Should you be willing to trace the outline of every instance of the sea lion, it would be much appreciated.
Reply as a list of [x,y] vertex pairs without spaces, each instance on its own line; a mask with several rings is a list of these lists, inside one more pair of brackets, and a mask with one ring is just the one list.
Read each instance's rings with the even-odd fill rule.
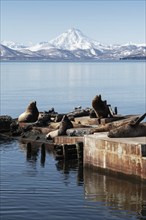
[[50,132],[46,135],[46,139],[52,139],[58,136],[65,135],[66,135],[66,130],[72,128],[73,128],[73,124],[72,123],[67,116],[68,115],[64,115],[60,123],[59,128],[55,130]]
[[106,103],[106,101],[102,101],[101,96],[102,95],[97,95],[93,98],[92,102],[92,106],[94,110],[97,117],[98,118],[107,118],[109,114],[109,109]]
[[38,120],[39,112],[36,105],[36,101],[32,102],[31,102],[24,113],[21,114],[18,118],[18,122],[29,122],[27,123],[32,122],[36,122]]
[[113,138],[128,137],[139,137],[146,136],[146,122],[142,123],[138,124],[140,125],[135,126],[131,124],[130,123],[123,126],[121,126],[112,130],[111,129],[108,133],[108,137]]
[[58,129],[53,131],[52,131],[47,134],[46,137],[47,140],[51,140],[56,137],[58,136]]
[[73,124],[72,123],[67,116],[68,115],[64,115],[60,124],[58,131],[58,135],[66,135],[66,130],[72,128],[73,128]]

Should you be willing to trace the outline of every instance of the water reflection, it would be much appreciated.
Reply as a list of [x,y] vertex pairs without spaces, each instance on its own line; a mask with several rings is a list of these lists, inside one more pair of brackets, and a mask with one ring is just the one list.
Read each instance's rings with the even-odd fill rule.
[[27,154],[26,155],[27,161],[30,161],[35,163],[37,160],[39,153],[39,148],[33,145],[32,147],[31,143],[28,143],[26,147],[27,147]]
[[128,180],[120,179],[107,175],[103,175],[98,173],[93,170],[88,169],[90,168],[85,168],[84,171],[84,185],[85,199],[96,202],[103,202],[108,206],[113,208],[111,209],[120,210],[125,210],[137,212],[137,218],[140,219],[146,218],[146,185],[142,183],[138,183],[132,182]]
[[138,219],[142,220],[140,219],[146,219],[146,201],[145,204],[142,205],[141,210],[138,214],[139,214]]
[[[61,176],[60,180],[62,184],[68,187],[73,183],[75,177],[75,186],[84,186],[84,197],[89,207],[91,206],[95,208],[95,210],[98,209],[99,204],[103,204],[106,207],[112,212],[115,217],[118,217],[119,213],[125,212],[131,213],[139,220],[146,219],[146,184],[137,182],[133,182],[129,180],[122,179],[103,174],[88,168],[83,168],[83,162],[77,159],[71,160],[67,160],[64,159],[60,160],[53,160],[53,165],[50,169],[49,173],[52,174],[52,169],[56,169]],[[43,144],[39,146],[35,145],[28,144],[26,145],[21,145],[21,149],[25,150],[26,157],[27,161],[31,166],[29,167],[32,168],[26,171],[30,174],[34,176],[35,171],[35,175],[40,168],[35,163],[40,160],[41,167],[45,167],[45,163],[48,170],[47,165],[48,165],[47,160],[48,159],[47,154],[51,155],[54,152],[48,148]],[[48,171],[47,172],[45,178],[45,182],[48,178]],[[59,182],[58,186],[61,184]]]
[[103,219],[116,220],[129,220],[127,219],[139,220],[146,219],[146,185],[140,183],[136,183],[116,178],[106,175],[100,174],[90,169],[84,169],[81,161],[75,160],[54,160],[52,150],[46,146],[34,144],[31,150],[26,144],[14,142],[15,146],[11,145],[12,149],[8,148],[6,151],[1,145],[1,148],[5,150],[0,151],[1,155],[1,205],[0,209],[2,210],[1,215],[3,219],[11,220],[28,219],[44,220],[49,219],[94,219],[99,220]]
[[4,135],[0,134],[0,151],[4,151],[6,148],[8,151],[9,147],[11,150],[13,144],[14,147],[16,144],[16,140],[15,142],[13,138],[10,138]]
[[[29,162],[33,168],[36,167],[35,165],[38,160],[39,159],[40,159],[40,163],[42,167],[45,167],[46,157],[46,153],[55,157],[53,149],[46,147],[45,144],[34,144],[28,143],[26,144],[20,143],[20,146],[22,150],[26,153],[26,158],[28,163]],[[74,172],[77,173],[77,185],[83,185],[83,161],[81,160],[73,159],[67,160],[63,159],[61,160],[56,160],[56,164],[55,164],[57,171],[61,172],[63,175],[64,182],[68,183],[66,182],[69,180],[70,176],[70,172]]]
[[61,171],[64,177],[64,181],[66,184],[68,179],[69,181],[70,176],[70,172],[75,171],[77,174],[77,185],[83,185],[83,165],[82,161],[75,159],[71,160],[61,160],[57,161],[56,166],[56,167],[59,172]]
[[39,158],[40,156],[40,163],[43,168],[45,165],[46,153],[46,149],[45,144],[41,144],[40,147],[37,143],[36,146],[34,143],[33,145],[30,143],[21,143],[20,141],[19,145],[22,150],[26,153],[26,158],[27,162],[29,162],[31,164],[35,164]]
[[42,144],[41,147],[41,158],[40,163],[41,161],[41,166],[44,167],[45,165],[46,153],[46,149],[44,144]]

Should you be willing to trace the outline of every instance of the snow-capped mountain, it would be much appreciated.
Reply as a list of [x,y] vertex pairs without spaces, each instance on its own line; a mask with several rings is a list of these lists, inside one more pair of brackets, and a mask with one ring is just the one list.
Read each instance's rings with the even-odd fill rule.
[[41,42],[31,46],[18,43],[3,41],[0,48],[1,54],[1,60],[19,60],[21,57],[21,60],[34,60],[32,59],[39,60],[71,60],[75,61],[94,60],[117,60],[122,59],[135,58],[146,59],[146,44],[139,44],[141,45],[131,43],[123,45],[103,45],[97,41],[93,40],[86,36],[78,29],[72,28],[60,35],[56,38],[50,41],[46,42]]
[[70,51],[79,49],[82,50],[89,50],[95,48],[99,49],[101,45],[101,49],[105,48],[99,43],[93,40],[92,40],[83,34],[80,30],[73,28],[72,28],[60,35],[56,38],[50,41],[51,44],[60,49],[70,50],[72,50]]

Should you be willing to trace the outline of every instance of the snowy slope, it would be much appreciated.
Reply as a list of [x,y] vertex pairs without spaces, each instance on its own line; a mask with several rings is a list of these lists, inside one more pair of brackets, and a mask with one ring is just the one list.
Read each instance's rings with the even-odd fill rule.
[[37,44],[27,48],[30,50],[33,51],[45,50],[48,50],[54,48],[54,47],[51,43],[47,42],[39,42],[41,43],[37,43]]
[[14,50],[1,44],[0,45],[0,55],[2,60],[10,60],[8,59],[13,60],[13,59],[16,60],[21,60],[25,59],[23,60],[29,59],[42,58],[42,55],[41,55],[37,53],[33,53],[32,51],[25,49],[24,49],[22,53],[20,50]]
[[19,50],[27,48],[28,46],[23,44],[11,41],[2,41],[1,44],[14,50]]
[[14,58],[19,56],[19,57],[24,55],[20,52],[16,50],[11,49],[1,44],[0,45],[0,52],[1,58],[5,57],[6,58]]

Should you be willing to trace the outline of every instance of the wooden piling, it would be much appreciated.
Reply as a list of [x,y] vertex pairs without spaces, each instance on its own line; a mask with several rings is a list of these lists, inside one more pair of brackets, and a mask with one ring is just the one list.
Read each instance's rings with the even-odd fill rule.
[[54,149],[55,151],[55,158],[57,159],[61,159],[63,158],[67,160],[68,159],[77,159],[82,160],[83,158],[83,142],[78,142],[75,144],[67,144],[55,145]]
[[118,110],[116,106],[114,109],[115,115],[119,114],[118,113]]

